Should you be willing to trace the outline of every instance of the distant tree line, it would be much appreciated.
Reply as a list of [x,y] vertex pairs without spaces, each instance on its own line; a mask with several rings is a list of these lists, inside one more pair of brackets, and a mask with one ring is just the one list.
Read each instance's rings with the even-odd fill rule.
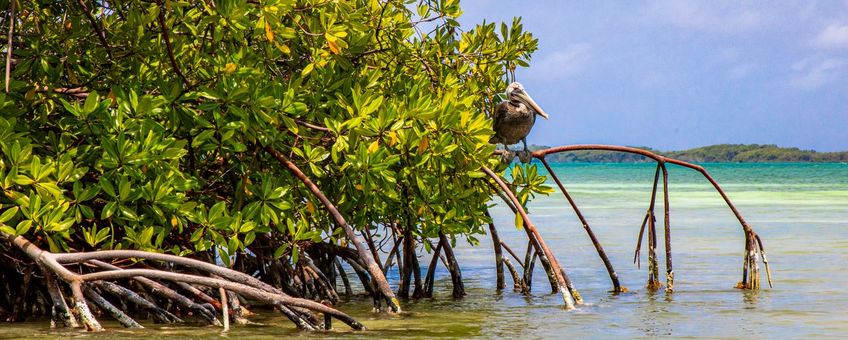
[[[848,162],[848,151],[836,152],[818,152],[814,150],[802,150],[798,148],[785,148],[772,144],[765,145],[755,144],[721,144],[678,151],[661,151],[647,147],[636,147],[666,156],[692,162]],[[605,151],[598,151],[588,150],[561,153],[547,156],[549,161],[560,162],[601,162],[622,163],[647,162],[648,158],[638,155]],[[531,145],[532,150],[548,148],[547,146]]]

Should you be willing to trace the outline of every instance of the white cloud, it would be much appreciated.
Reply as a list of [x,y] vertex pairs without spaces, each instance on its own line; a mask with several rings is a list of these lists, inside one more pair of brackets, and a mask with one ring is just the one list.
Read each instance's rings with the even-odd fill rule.
[[685,0],[656,0],[651,2],[648,8],[649,19],[656,20],[684,29],[699,31],[725,33],[733,33],[751,30],[764,24],[765,18],[758,10],[733,2],[720,3],[713,1]]
[[740,58],[741,54],[739,48],[726,48],[720,52],[717,58],[717,61],[722,62],[726,62],[730,63],[737,62]]
[[529,76],[542,80],[559,80],[566,78],[574,77],[584,72],[591,63],[592,59],[591,48],[589,44],[582,43],[578,43],[542,56],[539,61],[531,62]]
[[792,68],[794,72],[791,78],[791,84],[796,87],[804,89],[817,89],[834,81],[840,79],[846,66],[848,66],[848,60],[841,58],[820,58],[813,57],[806,58],[793,64]]
[[657,71],[650,71],[642,75],[642,77],[638,79],[636,83],[641,89],[646,90],[657,90],[666,88],[670,84],[672,80],[668,75]]
[[733,66],[728,72],[728,78],[732,80],[739,80],[747,77],[757,70],[759,67],[759,65],[755,63],[741,63]]
[[826,49],[831,49],[848,48],[848,25],[831,24],[816,35],[812,42],[815,47]]

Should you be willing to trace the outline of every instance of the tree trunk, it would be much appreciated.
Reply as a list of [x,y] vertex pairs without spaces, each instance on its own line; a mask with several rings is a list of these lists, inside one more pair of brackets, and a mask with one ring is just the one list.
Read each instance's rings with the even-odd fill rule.
[[461,270],[457,262],[451,246],[445,234],[441,231],[439,232],[440,244],[444,248],[446,257],[448,262],[448,268],[450,272],[453,285],[453,298],[460,298],[466,295],[461,274]]

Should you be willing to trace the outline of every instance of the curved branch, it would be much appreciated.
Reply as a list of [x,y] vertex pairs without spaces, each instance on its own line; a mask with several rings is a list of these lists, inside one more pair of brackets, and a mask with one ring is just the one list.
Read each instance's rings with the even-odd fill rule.
[[598,150],[613,151],[637,154],[653,159],[658,162],[663,162],[683,166],[700,172],[713,186],[717,190],[742,226],[746,232],[751,228],[741,215],[735,206],[721,187],[707,172],[702,166],[679,160],[662,156],[646,150],[630,147],[612,145],[594,144],[578,144],[576,145],[569,145],[550,148],[542,150],[533,151],[532,156],[538,159],[544,158],[546,155],[568,151],[591,150]]
[[[651,226],[654,218],[653,213],[653,202],[656,192],[657,178],[660,168],[663,173],[665,209],[664,223],[665,227],[666,258],[668,292],[672,291],[673,275],[670,246],[670,229],[668,199],[667,176],[666,163],[674,164],[696,170],[704,176],[721,196],[740,224],[746,237],[745,248],[745,264],[743,268],[743,287],[754,289],[758,288],[758,270],[756,266],[756,258],[758,254],[763,254],[762,247],[758,236],[743,218],[738,210],[721,187],[703,166],[659,155],[649,151],[631,147],[597,144],[581,144],[555,147],[532,152],[532,156],[544,162],[547,155],[561,152],[583,150],[598,150],[622,152],[636,154],[653,159],[658,163],[658,171],[655,175],[651,206],[645,218],[639,239],[640,244],[645,222]],[[638,260],[639,245],[638,243],[634,260]],[[655,237],[655,230],[651,227],[651,237]],[[748,277],[748,269],[752,269],[752,276]],[[768,267],[767,261],[764,257],[764,264]],[[770,283],[770,273],[767,268]],[[504,152],[499,150],[496,154]]]
[[158,21],[161,27],[164,41],[166,45],[167,53],[172,67],[175,72],[180,77],[187,87],[192,87],[192,84],[188,80],[179,67],[175,57],[172,44],[170,40],[169,33],[166,23],[164,13],[165,9],[162,5],[162,0],[156,0],[157,5],[159,5],[158,17]]
[[222,267],[209,263],[185,257],[158,253],[153,253],[134,250],[107,250],[105,251],[99,251],[80,253],[52,254],[53,258],[59,263],[66,264],[86,262],[92,260],[109,260],[125,258],[133,258],[168,262],[204,271],[208,273],[217,275],[232,281],[276,293],[282,293],[282,291],[249,275]]
[[[81,287],[81,283],[102,280],[129,279],[156,279],[197,284],[214,288],[222,288],[276,306],[283,311],[305,309],[320,312],[338,319],[356,330],[366,329],[363,325],[343,312],[310,300],[291,297],[281,291],[245,274],[199,261],[170,255],[132,251],[107,251],[72,254],[54,254],[39,248],[21,236],[15,236],[0,232],[0,237],[7,239],[40,265],[51,271],[68,283],[72,289],[76,308],[83,322],[89,330],[103,330],[88,310]],[[220,279],[194,275],[176,273],[150,269],[127,269],[78,274],[72,272],[63,266],[58,259],[68,263],[114,258],[131,258],[135,258],[167,261],[207,271],[225,279]],[[104,264],[106,268],[112,265]]]
[[111,63],[114,59],[111,48],[106,38],[105,31],[98,25],[96,20],[83,0],[77,0],[77,2],[80,6],[88,19],[90,24],[95,31],[98,38],[105,49],[109,58],[109,63]]
[[620,284],[618,276],[606,254],[601,244],[590,227],[587,221],[577,206],[573,199],[547,162],[543,156],[540,160],[556,183],[574,211],[594,246],[598,254],[605,266],[613,285],[613,292],[622,292],[622,288]]
[[363,325],[342,312],[314,301],[267,292],[257,288],[225,280],[194,275],[169,272],[147,269],[126,269],[120,270],[107,271],[78,275],[79,280],[86,281],[123,279],[139,277],[153,278],[177,282],[183,282],[201,285],[213,288],[222,288],[271,304],[281,303],[286,305],[300,307],[331,315],[344,322],[354,329],[359,330],[366,329]]
[[524,223],[524,228],[528,236],[535,237],[535,242],[532,243],[536,249],[536,252],[545,257],[550,261],[552,267],[553,275],[558,283],[560,292],[567,309],[574,309],[574,300],[578,298],[576,292],[567,281],[564,271],[550,250],[547,246],[517,198],[515,196],[503,180],[489,168],[484,166],[482,170],[497,183],[499,187],[503,190],[512,202]]
[[265,150],[285,166],[320,200],[337,224],[342,227],[351,243],[354,245],[361,260],[370,274],[373,281],[379,290],[384,296],[390,308],[394,312],[399,313],[401,309],[399,304],[381,269],[377,264],[371,254],[361,237],[355,234],[354,230],[345,220],[335,206],[311,180],[290,160],[284,155],[270,146],[266,146]]

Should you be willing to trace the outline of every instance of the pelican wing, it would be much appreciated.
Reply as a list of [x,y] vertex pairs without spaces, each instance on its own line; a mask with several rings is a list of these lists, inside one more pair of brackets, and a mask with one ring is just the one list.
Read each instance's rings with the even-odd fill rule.
[[509,111],[508,102],[505,101],[500,103],[495,107],[493,115],[493,123],[492,127],[495,133],[493,137],[490,139],[489,143],[499,143],[503,141],[500,135],[501,127],[504,122],[505,118]]

